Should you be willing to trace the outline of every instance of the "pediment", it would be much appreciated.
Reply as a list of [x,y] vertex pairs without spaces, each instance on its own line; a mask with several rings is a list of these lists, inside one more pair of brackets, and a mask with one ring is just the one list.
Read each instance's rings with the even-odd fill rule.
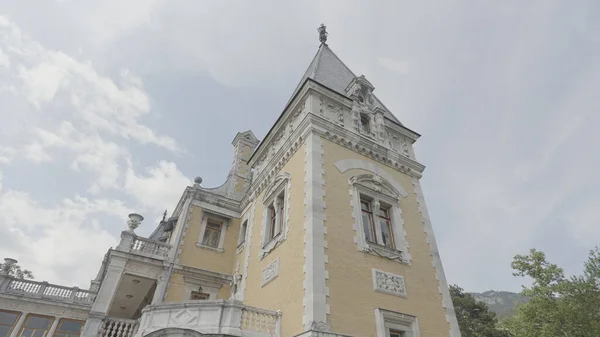
[[358,185],[378,193],[385,195],[394,199],[399,199],[402,195],[392,184],[382,177],[378,175],[370,174],[365,174],[357,176],[351,178],[351,183],[354,185]]

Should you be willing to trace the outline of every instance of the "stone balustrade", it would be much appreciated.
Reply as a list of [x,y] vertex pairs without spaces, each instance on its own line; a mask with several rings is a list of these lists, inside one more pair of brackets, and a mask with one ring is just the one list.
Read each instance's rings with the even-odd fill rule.
[[163,260],[168,257],[171,247],[169,244],[155,240],[141,237],[130,231],[123,231],[121,234],[121,240],[119,244],[116,248],[116,250],[152,258]]
[[131,244],[130,251],[133,253],[139,252],[162,257],[164,258],[167,257],[170,249],[170,245],[162,242],[136,236],[133,240]]
[[99,337],[133,337],[137,331],[139,326],[139,321],[135,320],[131,320],[114,318],[105,318],[102,322],[99,331]]
[[150,305],[143,309],[140,321],[140,327],[134,337],[142,337],[155,331],[172,328],[193,330],[203,334],[219,334],[233,336],[256,337],[280,337],[280,325],[281,313],[265,310],[247,306],[238,301],[230,300],[199,300],[176,303],[163,303]]
[[46,299],[68,303],[83,304],[81,305],[91,306],[95,298],[96,293],[87,290],[83,290],[76,287],[67,287],[51,284],[47,282],[40,282],[31,280],[21,279],[9,276],[2,276],[0,279],[0,293],[3,293],[22,296],[32,298]]
[[241,325],[241,330],[248,331],[268,334],[273,336],[277,330],[277,326],[279,318],[279,314],[278,313],[252,307],[246,306],[242,308]]

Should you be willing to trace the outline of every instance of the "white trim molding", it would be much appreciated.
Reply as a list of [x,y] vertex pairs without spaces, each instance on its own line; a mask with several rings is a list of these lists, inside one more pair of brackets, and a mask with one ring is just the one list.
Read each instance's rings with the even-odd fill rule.
[[253,201],[248,215],[247,216],[248,222],[246,243],[245,244],[244,264],[242,272],[242,278],[240,288],[241,288],[236,295],[236,299],[243,301],[245,297],[246,284],[247,280],[248,271],[250,256],[251,247],[253,235],[253,231],[255,216],[255,202],[258,201]]
[[393,295],[403,297],[407,296],[405,281],[403,276],[395,274],[372,268],[373,287],[374,291]]
[[342,173],[352,169],[360,169],[372,172],[372,173],[383,178],[388,182],[397,190],[401,197],[405,197],[409,195],[408,194],[401,184],[395,180],[393,176],[384,169],[378,165],[364,160],[356,159],[344,159],[336,162],[335,167]]
[[420,337],[420,335],[417,317],[414,316],[378,308],[374,309],[376,324],[376,337],[390,337],[390,330],[403,332],[405,337]]
[[279,258],[277,258],[263,269],[261,275],[261,287],[264,287],[275,279],[276,279],[279,274]]
[[329,289],[326,284],[328,273],[326,269],[327,259],[326,250],[327,246],[326,237],[327,232],[325,224],[325,210],[326,206],[324,201],[325,189],[323,158],[324,154],[322,140],[318,134],[312,133],[306,138],[305,153],[305,220],[304,224],[305,232],[304,298],[303,303],[304,308],[303,323],[305,330],[310,330],[318,327],[320,331],[328,331],[327,315],[331,312],[326,300],[329,295]]
[[[261,231],[261,246],[259,252],[259,260],[261,260],[282,243],[286,240],[289,230],[290,185],[291,177],[289,173],[285,172],[278,175],[266,191],[263,198],[263,217]],[[272,204],[275,213],[276,229],[276,233],[271,234],[269,229],[270,213],[269,209]],[[279,207],[278,202],[285,203]],[[283,198],[279,198],[283,193]]]
[[458,323],[449,290],[442,264],[439,252],[435,238],[419,180],[413,177],[413,187],[416,194],[417,203],[422,217],[422,222],[426,236],[430,249],[430,254],[432,257],[432,261],[436,276],[439,282],[439,291],[442,297],[442,305],[445,310],[446,319],[450,326],[450,337],[461,337],[461,333],[459,329]]

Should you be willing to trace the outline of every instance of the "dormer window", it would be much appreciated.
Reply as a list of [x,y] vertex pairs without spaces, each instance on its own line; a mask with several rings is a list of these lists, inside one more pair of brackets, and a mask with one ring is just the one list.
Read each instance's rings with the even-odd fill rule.
[[365,114],[361,114],[360,119],[361,127],[361,131],[364,133],[370,133],[370,120],[369,116]]

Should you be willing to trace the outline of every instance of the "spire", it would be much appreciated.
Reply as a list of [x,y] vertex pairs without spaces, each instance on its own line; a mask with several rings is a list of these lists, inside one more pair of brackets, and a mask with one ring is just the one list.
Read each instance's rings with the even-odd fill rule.
[[[356,78],[360,81],[368,81],[363,76],[357,77],[341,60],[329,47],[327,43],[327,37],[326,26],[323,23],[318,29],[321,44],[315,56],[292,94],[288,103],[293,99],[303,86],[308,78],[342,95],[349,97],[349,93],[346,90],[349,84]],[[374,96],[376,106],[380,107],[385,111],[384,116],[396,123],[402,125],[400,121],[386,108],[376,96]]]
[[326,30],[326,26],[322,23],[318,29],[319,35],[319,41],[324,44],[326,44],[328,34]]

